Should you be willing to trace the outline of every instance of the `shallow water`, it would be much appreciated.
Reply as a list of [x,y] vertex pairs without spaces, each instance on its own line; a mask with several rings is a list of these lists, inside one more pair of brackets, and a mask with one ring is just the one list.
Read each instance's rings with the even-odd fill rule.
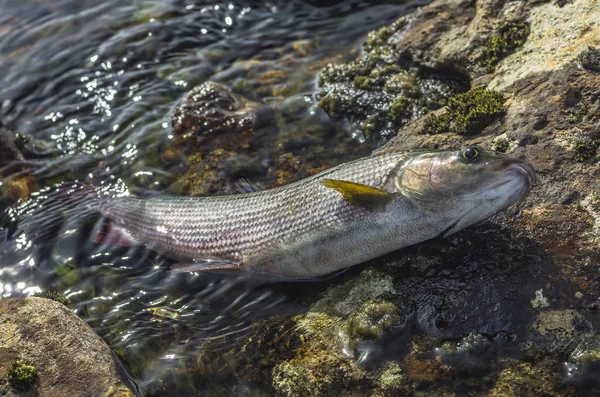
[[[170,262],[141,247],[124,248],[99,245],[90,240],[98,216],[67,204],[59,184],[76,180],[96,180],[98,174],[109,179],[115,195],[124,186],[160,192],[172,190],[173,179],[181,172],[177,164],[165,163],[162,153],[172,137],[172,110],[192,88],[207,80],[221,82],[262,106],[303,103],[285,123],[294,127],[266,129],[265,146],[306,123],[317,129],[341,131],[356,149],[351,151],[336,150],[337,140],[302,140],[335,154],[329,166],[369,152],[373,147],[341,120],[332,120],[316,108],[316,72],[325,62],[343,60],[358,47],[368,31],[390,23],[417,6],[391,2],[235,1],[231,2],[151,1],[22,1],[4,0],[0,2],[0,114],[6,128],[23,133],[28,154],[26,166],[41,189],[28,203],[6,210],[0,224],[0,291],[3,297],[30,295],[45,289],[58,289],[71,299],[74,311],[83,318],[119,353],[143,392],[155,390],[157,381],[201,354],[201,342],[226,335],[244,338],[244,331],[260,318],[302,312],[313,294],[328,282],[260,285],[255,281],[211,274],[199,275],[170,271]],[[219,391],[240,390],[239,385],[224,384],[216,376],[207,388]],[[265,162],[273,162],[270,151],[261,146],[249,154]],[[263,84],[265,69],[282,71],[284,78]],[[193,387],[182,382],[177,393],[192,393]],[[230,194],[230,184],[219,191]],[[9,184],[13,177],[6,177],[1,183]]]

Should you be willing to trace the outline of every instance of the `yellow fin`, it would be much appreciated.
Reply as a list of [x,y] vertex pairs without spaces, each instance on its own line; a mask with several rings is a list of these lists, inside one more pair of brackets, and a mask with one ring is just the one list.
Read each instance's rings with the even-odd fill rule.
[[383,210],[392,198],[391,194],[380,189],[365,185],[341,180],[325,179],[321,182],[327,187],[338,191],[346,201],[353,205],[365,207],[372,210]]

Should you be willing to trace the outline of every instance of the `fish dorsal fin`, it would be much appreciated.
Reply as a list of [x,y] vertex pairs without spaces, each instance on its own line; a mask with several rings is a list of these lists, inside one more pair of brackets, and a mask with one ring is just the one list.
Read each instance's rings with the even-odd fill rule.
[[360,206],[373,210],[384,210],[386,206],[392,199],[392,195],[389,193],[377,188],[362,184],[347,181],[330,179],[325,179],[321,182],[327,187],[335,190],[341,194],[344,200],[353,205]]

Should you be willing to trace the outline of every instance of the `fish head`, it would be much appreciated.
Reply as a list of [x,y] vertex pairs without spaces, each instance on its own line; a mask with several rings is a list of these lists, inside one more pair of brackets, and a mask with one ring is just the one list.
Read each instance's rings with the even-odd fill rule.
[[395,181],[397,190],[403,195],[409,197],[419,205],[424,207],[442,223],[446,222],[440,235],[448,236],[468,226],[488,218],[525,198],[535,181],[535,169],[529,162],[500,153],[485,150],[477,146],[469,146],[459,150],[416,153],[400,167]]

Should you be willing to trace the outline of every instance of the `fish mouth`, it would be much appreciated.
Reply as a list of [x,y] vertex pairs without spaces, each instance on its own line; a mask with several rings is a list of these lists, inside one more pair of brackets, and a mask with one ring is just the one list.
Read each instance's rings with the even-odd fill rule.
[[513,175],[499,185],[508,184],[516,176],[521,178],[525,185],[519,198],[516,203],[522,202],[528,194],[536,181],[536,171],[532,164],[524,160],[513,158],[505,159],[491,169],[492,172],[507,172]]
[[513,164],[515,165],[514,166],[517,170],[525,175],[528,181],[528,183],[531,187],[536,181],[536,172],[533,166],[528,162],[522,161],[518,163]]
[[536,172],[533,166],[529,163],[524,161],[519,161],[521,162],[516,163],[512,166],[517,172],[520,175],[526,180],[527,187],[523,191],[519,198],[515,204],[521,203],[526,197],[532,188],[536,180]]

